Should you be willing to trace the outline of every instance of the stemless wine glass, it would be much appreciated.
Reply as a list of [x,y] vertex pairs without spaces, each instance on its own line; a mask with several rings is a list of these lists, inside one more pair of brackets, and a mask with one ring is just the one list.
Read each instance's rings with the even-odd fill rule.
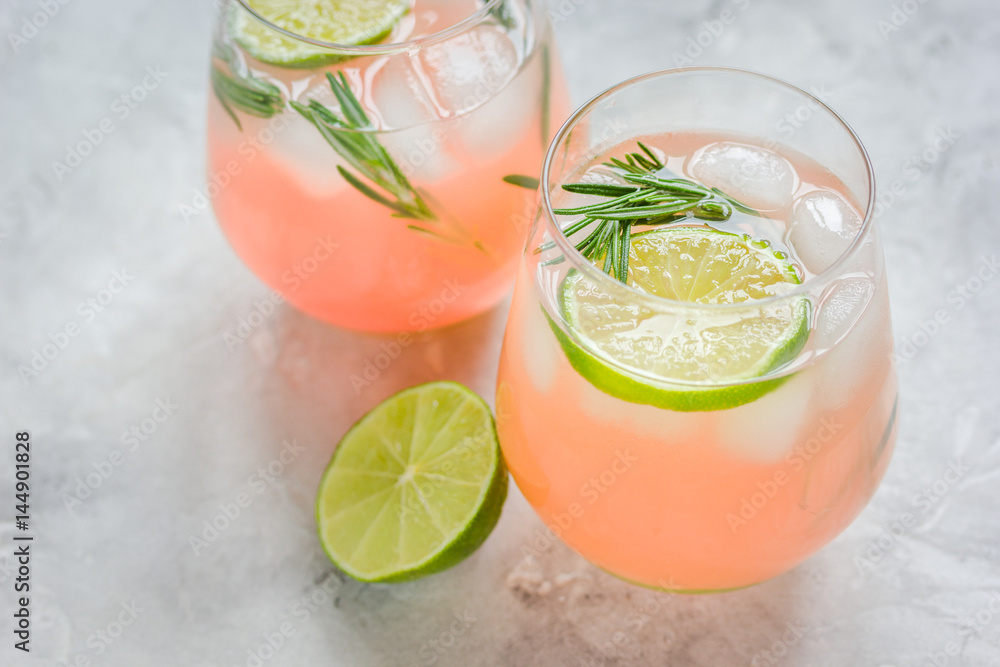
[[[633,79],[600,94],[574,114],[553,139],[542,171],[542,203],[523,256],[503,346],[497,390],[498,429],[505,458],[520,490],[552,531],[591,562],[631,582],[674,591],[718,591],[755,584],[791,569],[845,529],[867,503],[886,470],[897,432],[897,390],[883,257],[873,220],[874,184],[870,162],[856,134],[823,102],[786,83],[755,73],[718,67],[660,71]],[[629,193],[628,169],[602,165],[611,155],[623,160],[635,150],[633,169],[696,182],[707,197],[725,196],[741,210],[722,223],[685,218],[641,235],[634,224],[629,285],[604,272],[604,256],[585,258],[576,247],[594,228],[562,232],[574,218],[553,211],[602,201],[592,195],[564,191],[563,184],[582,182],[613,185],[606,195]],[[749,268],[719,275],[731,257],[689,254],[713,244],[741,257],[758,256],[765,267],[789,267],[787,275],[771,275],[781,289],[754,294],[755,286],[735,290]],[[680,296],[669,297],[634,282],[670,284]]]
[[[552,131],[568,112],[565,88],[543,5],[536,0],[399,0],[340,3],[344,16],[302,18],[302,35],[288,28],[289,18],[321,10],[320,3],[259,0],[224,0],[214,41],[208,121],[209,195],[219,223],[235,251],[254,273],[298,309],[340,327],[379,332],[422,330],[447,325],[484,312],[501,299],[511,285],[532,213],[534,182]],[[384,30],[360,45],[333,44],[304,34],[320,19],[338,26],[360,20],[343,7],[369,13],[378,8]],[[285,24],[275,21],[267,8],[282,10]]]

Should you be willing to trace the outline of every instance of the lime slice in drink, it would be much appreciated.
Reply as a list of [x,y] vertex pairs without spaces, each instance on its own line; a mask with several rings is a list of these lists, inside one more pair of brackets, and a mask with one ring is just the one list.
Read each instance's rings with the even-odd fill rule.
[[321,481],[317,499],[316,512],[320,541],[333,563],[352,578],[367,582],[406,581],[446,569],[466,558],[481,545],[497,523],[507,491],[507,471],[499,449],[493,417],[482,399],[464,386],[450,382],[436,382],[407,389],[387,399],[356,423],[340,442]]
[[[409,11],[410,3],[406,0],[247,0],[247,4],[258,14],[271,23],[296,35],[324,42],[350,46],[376,43],[388,35],[399,19]],[[287,37],[265,25],[239,5],[235,5],[230,18],[230,28],[236,40],[249,55],[263,62],[286,67],[299,68],[317,67],[343,59],[344,57]]]
[[[746,382],[763,376],[794,358],[808,338],[809,307],[804,297],[754,307],[753,301],[788,291],[801,282],[787,259],[756,240],[703,226],[677,225],[638,234],[632,237],[629,268],[630,285],[644,292],[678,301],[677,307],[653,308],[635,295],[613,294],[580,271],[571,271],[560,287],[563,314],[570,331],[569,335],[553,323],[552,327],[574,369],[603,392],[625,400],[680,411],[705,411],[731,408],[754,400],[779,386],[785,378]],[[684,304],[727,304],[746,303],[746,307],[733,309],[697,309]]]

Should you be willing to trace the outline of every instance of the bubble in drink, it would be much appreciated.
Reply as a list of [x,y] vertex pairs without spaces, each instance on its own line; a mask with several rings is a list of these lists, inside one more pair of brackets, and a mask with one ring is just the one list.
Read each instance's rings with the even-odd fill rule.
[[810,273],[818,274],[827,268],[846,251],[860,230],[862,223],[861,215],[842,197],[831,190],[811,192],[798,199],[795,203],[790,223],[789,242]]
[[694,177],[710,187],[716,187],[749,207],[763,211],[774,211],[788,206],[797,185],[797,177],[794,169],[786,159],[765,148],[728,141],[722,141],[707,146],[692,162],[690,170]]

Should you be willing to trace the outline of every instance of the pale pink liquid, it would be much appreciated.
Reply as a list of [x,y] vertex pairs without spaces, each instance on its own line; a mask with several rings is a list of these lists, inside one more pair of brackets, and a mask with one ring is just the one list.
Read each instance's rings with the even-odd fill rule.
[[[867,307],[845,337],[773,392],[729,411],[679,412],[627,402],[601,392],[571,367],[544,315],[536,264],[529,255],[518,277],[499,370],[497,399],[498,427],[506,461],[521,491],[553,532],[593,563],[627,580],[658,588],[686,591],[724,590],[754,584],[789,570],[835,537],[856,517],[872,495],[886,469],[896,435],[896,378],[891,357],[892,343],[886,284],[879,268]],[[839,183],[812,162],[794,162],[802,182],[832,188]],[[674,156],[714,139],[702,135],[672,146]]]
[[[377,134],[411,182],[439,214],[440,221],[431,223],[393,217],[392,211],[347,185],[334,168],[341,161],[316,130],[290,109],[269,120],[242,117],[242,133],[212,95],[210,102],[208,126],[209,174],[229,176],[211,200],[219,223],[236,252],[258,277],[304,312],[336,325],[370,331],[412,331],[445,326],[484,312],[500,300],[510,287],[533,210],[534,192],[502,182],[505,175],[520,174],[537,176],[546,146],[543,137],[551,135],[568,111],[568,99],[553,47],[546,63],[538,48],[522,65],[515,77],[500,90],[489,89],[489,100],[467,112],[428,124],[423,132],[409,128]],[[468,14],[467,0],[421,1],[392,37],[397,41],[452,25]],[[467,140],[491,113],[495,118],[504,104],[516,110],[508,126],[494,125],[497,138],[485,150]],[[550,92],[548,126],[543,133],[542,97],[546,77]],[[407,228],[412,223],[446,235],[446,240]],[[280,69],[254,64],[259,71],[278,76]],[[308,85],[323,84],[323,71],[318,71]],[[340,66],[350,75],[358,60]],[[425,166],[430,163],[447,165],[443,170]],[[362,67],[354,76],[369,77]]]

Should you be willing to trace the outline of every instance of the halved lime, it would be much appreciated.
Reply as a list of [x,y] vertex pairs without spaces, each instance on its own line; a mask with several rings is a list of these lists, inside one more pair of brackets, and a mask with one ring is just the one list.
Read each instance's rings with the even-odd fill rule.
[[[247,0],[247,4],[262,17],[277,26],[297,35],[325,42],[348,46],[371,44],[382,40],[409,10],[409,0]],[[300,68],[316,67],[342,60],[341,56],[287,37],[262,23],[237,4],[233,8],[230,20],[230,29],[239,45],[250,55],[260,61],[285,67]]]
[[466,387],[452,382],[436,382],[407,389],[382,402],[351,428],[338,445],[319,486],[316,512],[320,541],[333,563],[349,576],[364,582],[389,582],[410,580],[449,568],[467,557],[483,543],[498,521],[507,491],[507,470],[500,452],[492,414],[482,399]]
[[[629,263],[629,283],[643,292],[676,300],[678,306],[660,310],[627,295],[613,294],[579,271],[571,271],[560,287],[561,303],[570,334],[550,323],[573,368],[603,392],[625,400],[680,411],[705,411],[731,408],[754,400],[779,386],[785,378],[746,382],[763,376],[794,358],[808,338],[809,305],[804,296],[755,308],[752,301],[786,292],[801,281],[784,255],[772,251],[765,243],[700,225],[677,225],[633,235]],[[685,304],[747,304],[744,308],[718,310],[687,308]]]

